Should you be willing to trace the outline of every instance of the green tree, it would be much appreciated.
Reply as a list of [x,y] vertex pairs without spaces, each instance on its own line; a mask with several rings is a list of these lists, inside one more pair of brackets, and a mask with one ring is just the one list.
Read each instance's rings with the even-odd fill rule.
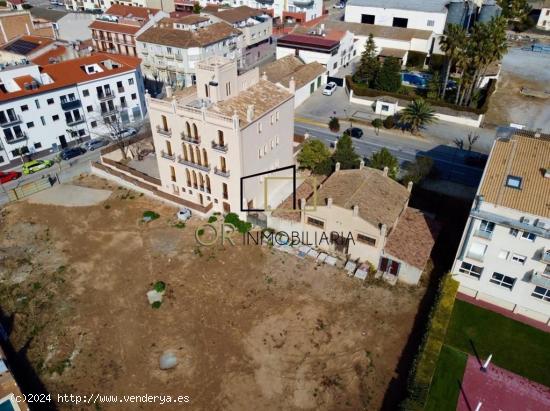
[[383,125],[383,121],[379,118],[377,118],[372,121],[372,125],[375,129],[375,130],[378,135],[379,130]]
[[399,172],[399,163],[396,157],[391,154],[388,149],[382,148],[380,151],[373,153],[369,162],[369,166],[377,169],[382,170],[386,167],[388,167],[388,176],[393,179],[396,179]]
[[341,169],[347,169],[358,168],[360,161],[360,157],[355,151],[351,137],[347,134],[344,134],[338,141],[334,152],[332,158],[335,163],[339,161]]
[[317,164],[316,167],[312,170],[314,174],[321,175],[329,175],[333,172],[334,168],[334,164],[333,159],[330,157]]
[[432,108],[422,97],[411,102],[401,113],[400,120],[408,125],[412,134],[416,133],[424,126],[436,121],[434,110]]
[[439,72],[434,72],[427,85],[427,97],[430,98],[434,99],[438,97],[440,90],[442,86],[441,77],[440,78]]
[[397,92],[401,87],[401,65],[398,59],[393,57],[386,57],[380,69],[375,81],[375,88],[379,90],[391,92]]
[[337,117],[331,117],[328,124],[329,129],[334,132],[338,132],[340,129],[340,125],[339,121]]
[[368,38],[357,69],[354,75],[354,81],[368,85],[369,87],[373,87],[380,68],[380,64],[377,57],[376,48],[372,33],[370,33]]
[[193,13],[196,14],[200,14],[202,8],[199,2],[195,2],[193,6]]
[[308,139],[304,144],[297,158],[301,168],[309,169],[313,171],[323,162],[330,158],[330,152],[324,143],[319,140],[313,139]]
[[532,8],[527,0],[498,0],[497,2],[502,9],[502,15],[508,19],[513,20],[519,21],[527,17],[530,12]]
[[446,35],[440,38],[440,46],[446,57],[446,64],[445,75],[441,90],[441,98],[444,99],[452,66],[458,58],[461,51],[461,47],[463,47],[466,39],[466,34],[462,27],[452,24],[451,24],[446,29],[445,34]]

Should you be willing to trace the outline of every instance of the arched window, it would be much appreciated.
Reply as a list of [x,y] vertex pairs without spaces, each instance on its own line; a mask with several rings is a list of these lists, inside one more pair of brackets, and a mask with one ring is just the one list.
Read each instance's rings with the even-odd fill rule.
[[194,188],[198,188],[197,183],[197,176],[195,171],[192,172],[193,180],[193,186]]
[[193,123],[193,137],[197,140],[199,140],[198,130],[196,124]]
[[209,194],[211,191],[210,179],[208,175],[207,174],[205,178],[206,180],[206,189]]
[[222,130],[218,130],[218,143],[220,146],[224,146],[225,145],[224,140],[224,134]]
[[186,121],[186,133],[189,138],[191,135],[191,128],[189,122]]
[[202,149],[203,160],[203,164],[204,166],[208,166],[208,159],[207,152],[205,148]]
[[188,161],[188,158],[187,147],[185,143],[182,144],[183,157],[185,161]]
[[187,186],[190,187],[191,187],[191,177],[190,173],[188,169],[185,170],[186,172]]
[[200,151],[199,147],[195,147],[195,151],[197,163],[200,165],[202,165]]
[[189,146],[189,161],[193,163],[195,163],[194,155],[194,151],[192,146]]
[[204,179],[202,174],[200,172],[199,175],[199,185],[201,189],[204,189]]

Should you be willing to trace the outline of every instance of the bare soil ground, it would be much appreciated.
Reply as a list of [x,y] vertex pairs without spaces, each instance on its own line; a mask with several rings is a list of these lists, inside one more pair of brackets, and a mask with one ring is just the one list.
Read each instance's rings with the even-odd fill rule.
[[[197,247],[193,234],[198,221],[181,228],[174,227],[174,209],[94,177],[86,177],[77,184],[113,190],[111,197],[99,205],[74,208],[18,202],[0,210],[0,305],[14,319],[10,339],[17,350],[25,347],[29,360],[50,393],[189,395],[191,404],[107,404],[73,407],[59,403],[59,409],[139,410],[378,410],[409,335],[424,288],[392,287],[375,281],[363,284],[346,276],[342,270],[295,258],[264,246]],[[146,293],[158,279],[167,283],[167,293],[159,310],[147,305]],[[174,350],[179,360],[175,369],[160,371],[159,356],[166,350]],[[144,210],[155,210],[162,217],[149,223],[140,222]]]

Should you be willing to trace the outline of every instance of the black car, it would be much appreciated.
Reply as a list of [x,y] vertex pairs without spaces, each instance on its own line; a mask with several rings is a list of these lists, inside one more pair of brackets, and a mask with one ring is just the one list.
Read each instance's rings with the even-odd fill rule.
[[68,160],[83,154],[87,151],[83,148],[79,147],[75,147],[73,148],[68,148],[64,150],[61,154],[61,158],[64,160]]
[[363,135],[363,130],[359,129],[361,128],[353,127],[349,127],[351,128],[346,129],[344,133],[345,134],[347,134],[353,138],[361,138]]

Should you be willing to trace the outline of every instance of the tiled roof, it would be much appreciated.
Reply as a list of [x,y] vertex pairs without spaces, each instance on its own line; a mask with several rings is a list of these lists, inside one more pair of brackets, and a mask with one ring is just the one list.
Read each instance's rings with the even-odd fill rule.
[[127,17],[131,16],[144,19],[148,19],[150,14],[154,15],[161,10],[151,8],[137,7],[118,4],[113,4],[110,8],[105,11],[105,14],[116,16]]
[[329,50],[339,45],[339,40],[332,40],[319,36],[310,35],[294,34],[288,34],[278,39],[277,44],[283,46],[285,45],[304,46]]
[[288,87],[291,78],[294,77],[296,88],[300,88],[316,78],[326,72],[326,68],[320,63],[314,62],[306,64],[300,59],[293,55],[288,55],[264,66],[259,70],[263,75],[264,71],[270,81],[276,83],[280,83],[286,87]]
[[[517,132],[508,138],[499,138],[495,142],[489,158],[479,190],[479,194],[484,196],[484,201],[504,207],[521,211],[546,218],[550,218],[550,178],[544,176],[545,169],[550,169],[550,135],[541,135],[537,137],[532,133]],[[520,177],[522,180],[520,189],[505,186],[508,175]]]
[[247,125],[247,110],[249,105],[254,105],[254,120],[260,117],[269,111],[275,108],[284,102],[292,98],[293,94],[274,84],[265,80],[259,80],[258,83],[241,92],[235,97],[215,103],[209,110],[228,116],[232,116],[235,112],[238,116],[242,126]]
[[223,20],[231,24],[248,19],[248,18],[256,16],[260,16],[264,14],[264,11],[246,6],[242,6],[238,7],[220,10],[216,12],[210,12],[210,14],[214,15]]
[[200,23],[209,21],[210,19],[207,17],[196,14],[189,14],[184,16],[175,18],[168,19],[164,19],[161,21],[164,21],[171,20],[171,21],[187,25],[195,25]]
[[[37,94],[76,84],[98,79],[135,70],[140,65],[140,59],[128,56],[97,53],[89,56],[47,65],[41,67],[41,72],[50,76],[52,82],[48,84],[40,84],[37,89],[26,90],[21,86],[21,90],[10,92],[0,91],[0,101],[5,101],[20,97]],[[100,65],[105,71],[89,74],[84,71],[83,66],[96,63]],[[118,63],[119,68],[107,69],[104,62],[109,60]]]
[[[384,175],[382,171],[364,166],[362,169],[342,170],[333,173],[323,184],[317,194],[317,204],[325,204],[327,198],[332,198],[334,205],[347,209],[352,209],[356,204],[359,208],[359,216],[376,227],[384,223],[390,229],[395,223],[405,207],[410,194],[404,186]],[[308,199],[308,205],[314,205],[313,199]]]
[[63,46],[62,45],[58,45],[54,49],[50,50],[43,54],[37,57],[32,60],[33,63],[39,65],[45,65],[50,64],[50,59],[54,59],[58,58],[62,56],[66,53],[67,49]]
[[169,46],[180,48],[203,47],[243,33],[224,22],[212,24],[202,28],[192,31],[162,27],[151,27],[137,37],[138,41]]
[[281,203],[277,207],[272,213],[273,217],[299,222],[300,220],[300,213],[299,208],[301,199],[308,200],[314,191],[314,186],[313,182],[315,181],[315,185],[321,184],[327,176],[321,176],[311,175],[296,188],[296,204],[297,210],[293,211],[293,194],[290,195]]
[[95,30],[112,32],[126,34],[135,35],[141,28],[141,26],[135,25],[122,24],[114,22],[110,22],[101,20],[94,20],[89,26],[90,29],[95,29]]
[[404,58],[404,57],[407,52],[406,50],[392,48],[388,48],[384,47],[385,48],[382,48],[379,54],[379,55],[383,57],[387,57]]
[[414,38],[427,40],[432,36],[432,31],[396,27],[347,22],[337,21],[328,21],[324,22],[326,29],[344,30],[348,30],[356,36],[368,36],[371,32],[374,37],[391,39],[401,41],[409,41]]
[[384,248],[384,253],[409,264],[419,269],[423,270],[429,258],[436,239],[440,230],[440,225],[432,218],[419,210],[409,207],[405,211],[399,219],[397,224],[390,233]]

